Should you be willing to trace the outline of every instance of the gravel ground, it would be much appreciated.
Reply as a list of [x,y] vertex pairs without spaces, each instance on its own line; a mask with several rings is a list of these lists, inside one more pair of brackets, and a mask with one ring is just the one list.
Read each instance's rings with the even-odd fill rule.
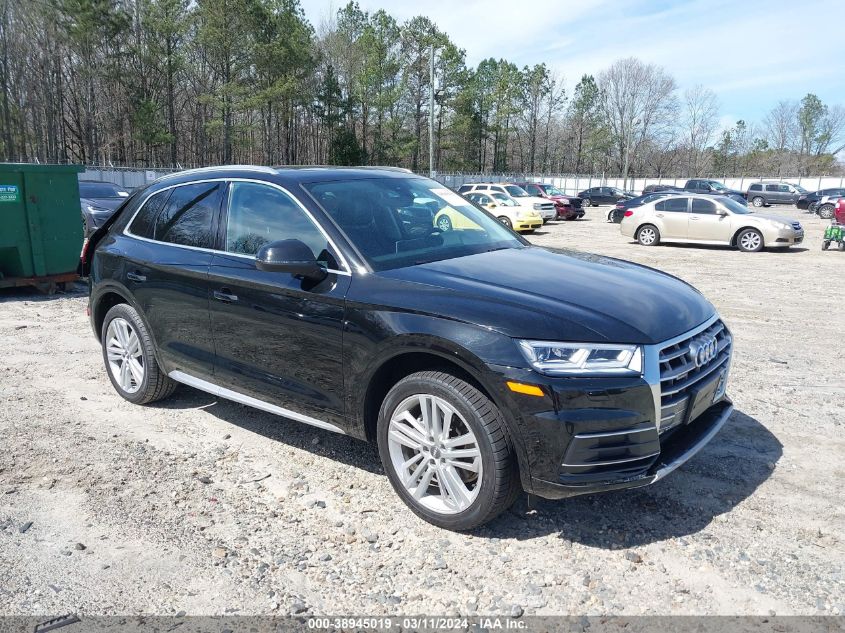
[[603,219],[604,209],[591,209],[584,221],[551,224],[529,238],[539,245],[567,246],[628,259],[666,270],[694,284],[715,303],[734,333],[736,345],[730,387],[737,413],[708,447],[672,476],[648,488],[554,502],[522,498],[510,512],[469,536],[439,530],[415,518],[392,492],[372,446],[247,408],[183,387],[166,402],[139,408],[120,399],[110,385],[86,317],[84,289],[51,298],[20,290],[0,294],[0,614],[82,613],[87,614],[497,614],[845,614],[845,439],[843,355],[834,324],[841,320],[845,253],[820,251],[824,221],[790,209],[776,211],[802,219],[808,230],[804,248],[745,255],[725,248],[676,246],[645,248],[631,243]]

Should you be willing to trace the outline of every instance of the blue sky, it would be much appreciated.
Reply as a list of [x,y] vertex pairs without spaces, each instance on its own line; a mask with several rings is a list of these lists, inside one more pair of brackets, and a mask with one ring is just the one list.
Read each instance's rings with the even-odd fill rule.
[[[630,56],[663,66],[675,77],[681,89],[703,83],[719,96],[721,116],[725,124],[741,119],[758,122],[779,99],[798,99],[813,91],[827,104],[845,104],[845,0],[768,0],[708,0],[681,2],[662,0],[580,0],[573,2],[546,0],[426,0],[422,3],[396,0],[358,0],[363,9],[373,12],[382,7],[401,21],[420,13],[428,16],[452,37],[456,44],[466,50],[468,63],[475,64],[487,57],[503,57],[521,66],[544,62],[564,77],[569,93],[583,73],[596,74],[617,59]],[[307,16],[315,27],[346,2],[342,0],[301,0]]]

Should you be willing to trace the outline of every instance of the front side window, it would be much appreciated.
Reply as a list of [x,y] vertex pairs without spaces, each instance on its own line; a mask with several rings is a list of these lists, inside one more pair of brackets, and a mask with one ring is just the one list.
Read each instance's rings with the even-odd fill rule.
[[[255,255],[261,247],[272,242],[289,239],[296,239],[306,244],[318,261],[328,261],[329,248],[327,239],[310,218],[286,193],[272,186],[248,182],[234,182],[231,186],[230,198],[226,222],[226,244],[225,248],[226,252],[248,255]],[[335,267],[333,260],[328,265]]]
[[668,198],[655,204],[655,208],[657,211],[676,212],[687,212],[688,208],[688,198]]
[[714,202],[709,200],[701,199],[696,198],[692,200],[692,213],[703,214],[716,214],[716,206]]
[[504,187],[506,193],[513,197],[528,197],[529,195],[525,190],[518,186],[514,185],[508,185]]
[[565,196],[564,192],[552,185],[540,185],[540,188],[544,190],[547,195],[554,196]]
[[779,192],[788,193],[792,192],[790,186],[785,184],[782,184],[778,186],[778,187]]
[[220,182],[211,182],[177,186],[173,188],[165,206],[156,218],[153,230],[153,240],[181,245],[205,248],[214,248],[213,231],[214,219],[220,208],[224,183]]
[[[341,180],[304,183],[304,187],[345,235],[372,268],[377,271],[421,264],[507,248],[522,248],[526,243],[489,215],[439,183],[425,178],[401,177]],[[417,216],[413,211],[420,199],[432,200],[438,206],[434,218],[425,224],[404,222],[403,218]]]
[[716,181],[709,181],[709,183],[707,183],[712,190],[719,191],[727,190],[727,188],[722,184]]

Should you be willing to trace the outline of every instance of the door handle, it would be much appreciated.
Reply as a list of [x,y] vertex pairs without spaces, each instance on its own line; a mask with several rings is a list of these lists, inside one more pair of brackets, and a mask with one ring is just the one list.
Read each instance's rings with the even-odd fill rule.
[[215,290],[213,293],[214,298],[221,301],[225,303],[230,303],[239,301],[237,295],[232,294],[230,289],[224,287],[220,290]]
[[656,217],[662,218],[665,216],[661,213],[655,213]]
[[696,216],[692,216],[691,215],[690,220],[694,221],[698,221],[700,218]]
[[146,276],[136,272],[130,272],[126,275],[129,280],[137,282],[146,282]]

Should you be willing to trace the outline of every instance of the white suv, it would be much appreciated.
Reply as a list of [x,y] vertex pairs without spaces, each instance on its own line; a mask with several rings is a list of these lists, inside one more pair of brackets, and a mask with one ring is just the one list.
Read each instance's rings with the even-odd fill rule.
[[531,210],[537,211],[540,215],[544,223],[557,217],[557,212],[555,208],[554,203],[550,200],[538,197],[532,196],[519,186],[507,183],[482,183],[480,184],[464,184],[457,190],[461,194],[474,193],[479,192],[488,193],[492,193],[496,192],[505,194],[516,201],[522,207]]

